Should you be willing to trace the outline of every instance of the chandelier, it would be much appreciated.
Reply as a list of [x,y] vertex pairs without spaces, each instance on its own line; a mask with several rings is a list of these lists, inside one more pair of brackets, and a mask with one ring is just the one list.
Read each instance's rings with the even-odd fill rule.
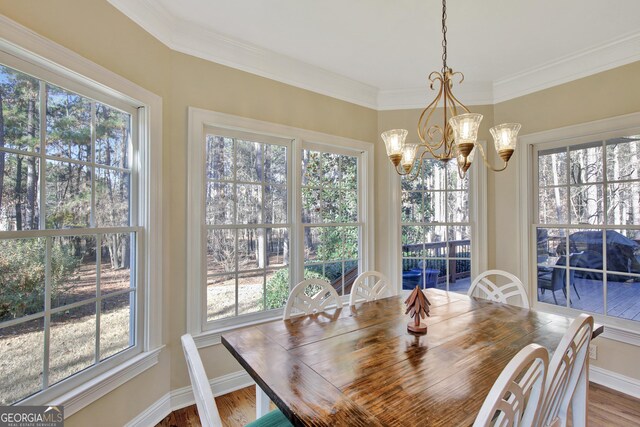
[[[430,89],[435,91],[437,86],[437,93],[434,99],[422,112],[418,121],[417,132],[421,143],[408,145],[405,141],[408,132],[404,129],[389,130],[381,134],[385,144],[388,157],[399,175],[409,175],[416,170],[411,179],[415,179],[420,173],[425,155],[429,154],[435,159],[447,162],[455,157],[460,177],[464,176],[472,163],[477,148],[485,165],[492,170],[497,172],[505,169],[516,147],[517,135],[522,125],[515,123],[506,123],[495,126],[490,129],[497,153],[504,163],[501,167],[494,167],[489,163],[481,144],[477,142],[477,134],[483,115],[472,112],[454,96],[452,90],[455,78],[459,78],[458,85],[464,81],[464,75],[460,72],[454,72],[447,64],[447,53],[446,0],[442,1],[442,56],[443,66],[441,72],[435,71],[429,74]],[[444,116],[443,124],[432,124],[433,115],[441,104]]]

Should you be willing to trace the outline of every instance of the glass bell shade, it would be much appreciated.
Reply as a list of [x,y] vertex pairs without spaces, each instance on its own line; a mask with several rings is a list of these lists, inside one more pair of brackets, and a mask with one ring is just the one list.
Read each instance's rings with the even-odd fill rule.
[[449,121],[449,124],[453,130],[454,134],[455,142],[459,152],[464,156],[468,156],[473,148],[473,146],[477,139],[477,136],[480,123],[482,121],[483,115],[475,113],[468,113],[452,117]]
[[495,126],[490,129],[490,132],[494,138],[495,148],[499,155],[505,162],[509,160],[516,147],[517,135],[521,127],[521,125],[517,123],[506,123]]
[[406,173],[410,172],[412,168],[415,161],[417,149],[417,144],[405,144],[404,148],[402,153],[401,164]]
[[386,147],[387,154],[390,159],[395,166],[399,165],[402,158],[405,141],[408,131],[404,129],[394,129],[383,132],[381,135]]

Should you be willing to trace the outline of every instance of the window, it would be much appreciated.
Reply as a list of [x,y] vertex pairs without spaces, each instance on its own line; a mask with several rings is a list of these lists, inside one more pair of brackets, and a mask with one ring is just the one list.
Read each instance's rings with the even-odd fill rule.
[[422,288],[431,287],[466,293],[470,285],[471,268],[472,207],[470,203],[469,177],[460,178],[455,161],[445,162],[425,158],[422,173],[415,179],[402,178],[402,206],[401,210],[402,230],[402,289],[411,289],[418,285]]
[[544,304],[551,304],[630,321],[640,321],[640,135],[629,135],[586,143],[537,147],[534,153],[537,176],[537,219],[534,223],[537,250],[532,262],[536,263],[538,301]]
[[[125,361],[156,345],[155,335],[145,335],[148,312],[143,312],[142,298],[156,293],[145,290],[148,256],[141,242],[149,216],[139,210],[140,200],[147,205],[142,183],[149,185],[148,180],[139,178],[139,166],[148,165],[150,153],[139,155],[137,134],[140,124],[147,123],[147,116],[126,97],[34,57],[12,46],[12,55],[0,54],[0,114],[0,347],[3,361],[0,365],[0,405],[20,402],[39,404],[70,392],[77,386],[114,368],[126,369]],[[72,413],[90,402],[83,398],[70,408]],[[107,376],[101,387],[106,392],[113,388]],[[142,345],[144,337],[148,337],[148,348]]]
[[189,286],[190,328],[200,346],[215,342],[215,332],[280,316],[292,287],[304,279],[317,278],[329,281],[340,295],[347,296],[358,274],[370,265],[374,253],[366,246],[372,232],[369,220],[373,206],[367,172],[373,161],[373,145],[344,138],[191,108],[190,112],[189,163]]

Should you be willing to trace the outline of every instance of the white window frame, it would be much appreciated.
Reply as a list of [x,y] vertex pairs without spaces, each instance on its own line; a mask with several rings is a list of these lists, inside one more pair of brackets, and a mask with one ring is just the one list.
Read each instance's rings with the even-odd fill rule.
[[[487,269],[488,262],[487,253],[487,196],[486,191],[487,169],[481,161],[475,161],[467,172],[469,176],[468,195],[470,208],[468,223],[471,229],[471,274],[472,278]],[[401,177],[395,171],[391,163],[387,162],[389,170],[389,190],[391,195],[390,210],[391,225],[389,238],[390,244],[391,277],[395,278],[397,285],[395,289],[397,293],[402,293],[402,217],[401,213],[402,203],[402,188]],[[438,224],[434,223],[428,224],[434,226],[438,225],[447,226],[448,222]],[[485,141],[478,141],[481,145],[486,146]],[[447,263],[449,259],[447,255]]]
[[0,60],[6,65],[107,104],[129,110],[133,108],[138,110],[138,119],[133,131],[137,132],[139,154],[137,158],[138,178],[137,187],[131,190],[132,198],[137,194],[142,195],[138,200],[138,216],[131,221],[141,227],[137,233],[141,250],[137,257],[136,285],[136,346],[95,366],[78,373],[20,402],[29,405],[54,404],[65,405],[65,417],[69,416],[156,364],[162,344],[162,192],[162,101],[160,97],[65,48],[0,15]]
[[300,188],[299,166],[303,147],[347,153],[358,153],[360,157],[358,176],[360,194],[359,219],[363,225],[360,243],[360,267],[363,271],[373,268],[374,252],[373,221],[373,173],[374,149],[373,144],[348,138],[252,119],[191,107],[189,111],[188,138],[188,199],[187,232],[187,330],[193,335],[198,348],[220,343],[220,334],[224,331],[281,318],[283,309],[265,311],[241,316],[223,321],[205,322],[206,297],[203,279],[206,270],[203,251],[204,215],[204,166],[205,133],[207,128],[219,128],[283,139],[291,141],[288,150],[291,165],[288,170],[288,223],[292,229],[289,237],[290,251],[290,276],[292,285],[303,279],[304,264],[301,231],[301,195],[296,189]]
[[[520,276],[527,287],[532,308],[536,310],[563,315],[576,316],[582,312],[581,310],[539,302],[537,298],[537,268],[532,255],[537,253],[535,228],[537,217],[535,197],[537,170],[535,166],[534,148],[557,145],[568,146],[632,135],[640,133],[640,112],[626,115],[525,135],[519,138],[518,171],[518,228],[520,232],[515,243],[519,249]],[[623,342],[640,345],[640,322],[632,321],[589,312],[597,322],[608,326],[602,336]]]

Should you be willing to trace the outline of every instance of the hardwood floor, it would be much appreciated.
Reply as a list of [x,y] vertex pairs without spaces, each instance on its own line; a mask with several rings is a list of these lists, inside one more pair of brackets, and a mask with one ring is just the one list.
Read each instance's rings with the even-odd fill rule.
[[[590,400],[588,416],[589,427],[635,427],[640,426],[640,400],[636,399],[599,385],[590,383]],[[249,422],[255,420],[255,387],[251,386],[216,398],[216,402],[224,427],[236,427],[243,426]],[[188,407],[175,411],[162,420],[156,427],[183,427],[200,426],[196,408],[192,405]]]

